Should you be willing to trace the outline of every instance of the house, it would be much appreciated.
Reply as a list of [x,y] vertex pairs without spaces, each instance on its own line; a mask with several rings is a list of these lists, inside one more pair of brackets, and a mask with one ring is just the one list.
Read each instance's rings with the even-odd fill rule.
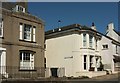
[[[96,28],[93,23],[91,28],[90,28],[86,26],[82,26],[78,24],[74,24],[66,26],[52,30],[50,30],[45,33],[46,41],[46,50],[45,54],[46,60],[46,66],[50,68],[51,72],[46,76],[52,76],[56,75],[55,72],[57,69],[57,73],[59,77],[59,72],[63,74],[62,76],[64,76],[64,75],[68,77],[73,76],[89,75],[94,74],[90,72],[96,71],[100,71],[99,68],[100,68],[101,56],[99,50],[100,50],[99,45],[100,41],[102,36],[98,33],[97,34]],[[59,70],[59,68],[64,68],[64,72]],[[104,74],[104,71],[103,73],[100,74]]]
[[[118,41],[108,36],[101,33],[96,30],[96,27],[93,22],[91,27],[83,26],[78,24],[74,24],[62,27],[60,27],[56,29],[50,30],[45,33],[46,43],[46,50],[45,54],[46,60],[46,67],[48,67],[46,70],[46,75],[47,77],[51,76],[58,77],[66,76],[68,77],[72,76],[76,77],[81,76],[87,76],[92,77],[101,75],[105,75],[106,73],[106,72],[102,70],[107,70],[109,69],[108,66],[110,66],[110,69],[112,71],[114,70],[112,69],[114,64],[113,61],[113,50],[116,50],[113,48],[115,44],[120,44]],[[112,47],[108,47],[111,49],[109,51],[105,50],[105,48],[109,48],[105,45],[109,43]],[[112,27],[110,23],[108,27]],[[109,35],[109,32],[108,33]],[[111,55],[108,55],[109,54]]]
[[120,54],[120,43],[119,39],[120,41],[120,36],[119,32],[116,31],[114,25],[114,23],[110,22],[112,23],[109,23],[106,30],[106,34],[104,34],[106,35],[102,34],[101,42],[100,40],[101,47],[100,54],[102,57],[102,61],[104,65],[104,69],[106,70],[110,70],[112,73],[113,71],[113,73],[118,71],[120,67],[120,58],[119,60]]
[[28,13],[27,6],[27,2],[16,2],[18,3],[12,2],[2,2],[2,7],[0,8],[2,12],[0,14],[0,75],[1,75],[6,78],[27,78],[31,76],[34,77],[44,77],[44,22],[39,18],[35,16]]

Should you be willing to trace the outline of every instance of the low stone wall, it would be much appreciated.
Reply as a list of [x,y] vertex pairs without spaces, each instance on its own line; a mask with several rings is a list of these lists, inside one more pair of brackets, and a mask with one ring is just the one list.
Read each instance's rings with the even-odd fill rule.
[[77,77],[82,76],[88,76],[90,78],[98,76],[106,75],[106,71],[92,71],[94,72],[90,71],[84,71],[82,72],[77,72],[76,75]]

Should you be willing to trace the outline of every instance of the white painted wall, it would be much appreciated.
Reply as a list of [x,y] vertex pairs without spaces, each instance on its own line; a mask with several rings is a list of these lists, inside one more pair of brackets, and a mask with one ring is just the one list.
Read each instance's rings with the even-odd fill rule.
[[[102,60],[103,64],[109,64],[111,67],[112,72],[114,72],[114,66],[113,57],[114,59],[113,55],[115,55],[119,56],[120,54],[120,46],[117,46],[118,54],[116,54],[116,45],[112,43],[112,40],[104,36],[102,36],[102,38],[100,42],[100,46],[101,44],[100,49],[100,55],[102,56]],[[115,24],[111,23],[109,25],[108,23],[108,28],[106,32],[107,32],[106,36],[108,36],[119,42],[120,36],[112,29],[114,29],[114,25]],[[105,44],[108,44],[108,49],[104,50],[102,46],[103,45]]]
[[45,54],[47,67],[54,67],[52,68],[57,67],[57,68],[61,67],[64,67],[65,69],[65,75],[69,76],[73,74],[73,58],[69,58],[72,57],[73,57],[73,52],[72,52],[75,47],[76,49],[75,38],[75,34],[71,34],[73,35],[70,35],[59,37],[46,40],[46,50]]

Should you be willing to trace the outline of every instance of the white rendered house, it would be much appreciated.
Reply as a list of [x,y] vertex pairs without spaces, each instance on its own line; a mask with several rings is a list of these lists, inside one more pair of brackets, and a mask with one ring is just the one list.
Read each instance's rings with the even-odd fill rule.
[[102,58],[102,61],[104,65],[104,69],[107,70],[109,70],[114,73],[114,72],[118,71],[118,70],[120,67],[120,40],[119,42],[120,38],[120,33],[115,30],[114,25],[115,24],[111,23],[109,24],[108,24],[107,28],[106,33],[104,36],[102,33],[102,37],[100,42],[101,46],[100,45],[101,50],[100,48],[100,54]]
[[[100,50],[100,41],[102,37],[102,35],[96,31],[96,26],[95,28],[94,23],[91,28],[85,27],[87,26],[82,26],[78,24],[75,24],[67,26],[52,30],[46,32],[46,50],[45,54],[46,60],[46,67],[48,67],[52,70],[53,69],[54,71],[49,72],[49,76],[54,76],[54,75],[58,74],[58,76],[61,76],[57,73],[62,71],[59,70],[59,68],[64,68],[63,72],[61,72],[65,74],[61,75],[62,76],[68,76],[66,77],[75,76],[82,76],[80,75],[89,76],[95,76],[95,74],[99,73],[99,75],[102,75],[106,73],[104,72],[100,72],[102,73],[96,72],[99,71],[101,59]],[[95,72],[94,74],[93,71]],[[55,73],[56,70],[56,74]]]

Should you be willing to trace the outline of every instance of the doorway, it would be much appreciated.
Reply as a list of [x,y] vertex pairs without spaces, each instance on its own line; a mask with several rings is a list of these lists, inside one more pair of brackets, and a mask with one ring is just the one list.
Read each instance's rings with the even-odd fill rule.
[[58,68],[51,68],[51,76],[54,77],[58,77],[58,72],[57,74]]

